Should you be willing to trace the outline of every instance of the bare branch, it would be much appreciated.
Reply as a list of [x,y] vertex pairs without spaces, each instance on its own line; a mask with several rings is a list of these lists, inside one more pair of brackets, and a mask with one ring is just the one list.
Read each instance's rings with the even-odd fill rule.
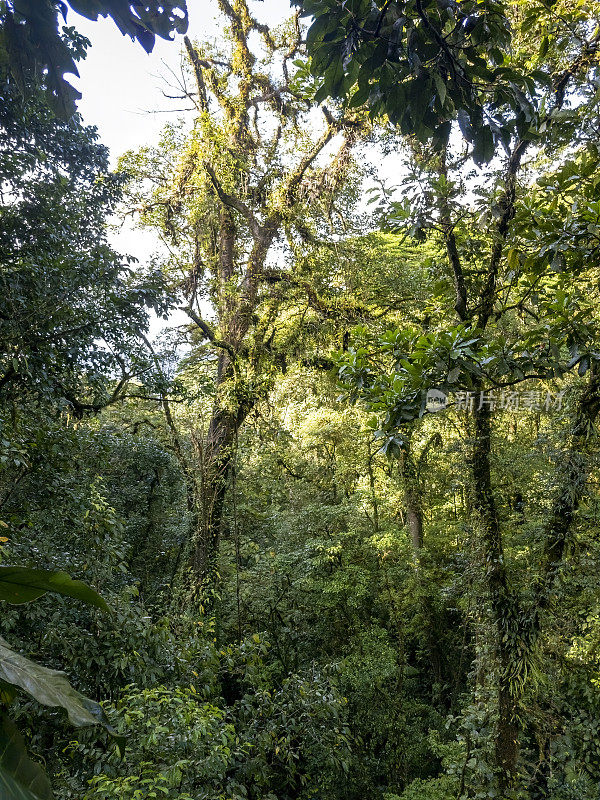
[[188,36],[184,36],[184,43],[193,69],[196,82],[200,110],[204,112],[208,112],[208,101],[205,82],[199,57]]

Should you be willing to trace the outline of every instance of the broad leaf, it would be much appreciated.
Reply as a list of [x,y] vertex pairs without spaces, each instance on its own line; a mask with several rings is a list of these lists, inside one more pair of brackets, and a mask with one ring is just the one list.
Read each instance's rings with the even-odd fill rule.
[[110,610],[101,596],[82,581],[72,579],[69,575],[64,572],[29,568],[14,566],[0,566],[0,600],[4,600],[12,604],[20,604],[30,602],[38,598],[48,591],[77,599],[100,608],[105,611]]
[[153,0],[149,2],[134,4],[127,0],[113,0],[109,3],[104,0],[68,0],[69,4],[74,10],[92,20],[97,20],[99,16],[110,16],[123,34],[138,40],[147,52],[152,52],[156,35],[169,40],[173,31],[185,34],[188,24],[187,9],[185,0]]
[[78,76],[77,66],[70,49],[58,31],[57,8],[47,0],[12,0],[13,11],[6,13],[2,21],[3,45],[6,51],[10,70],[21,92],[25,95],[31,90],[31,81],[38,82],[46,87],[48,103],[60,117],[67,118],[75,111],[75,101],[82,96],[64,77],[65,73]]
[[104,712],[99,704],[81,694],[72,687],[64,673],[41,666],[9,648],[6,642],[0,636],[0,680],[19,687],[41,704],[52,707],[61,707],[65,709],[72,724],[79,727],[90,725],[101,724],[112,734],[112,729]]
[[476,132],[473,151],[473,158],[477,164],[481,164],[489,162],[494,155],[495,149],[495,145],[493,135],[489,127],[482,127]]
[[53,795],[49,780],[41,766],[30,759],[26,750],[24,740],[11,720],[4,715],[0,715],[0,797],[4,800],[53,800]]

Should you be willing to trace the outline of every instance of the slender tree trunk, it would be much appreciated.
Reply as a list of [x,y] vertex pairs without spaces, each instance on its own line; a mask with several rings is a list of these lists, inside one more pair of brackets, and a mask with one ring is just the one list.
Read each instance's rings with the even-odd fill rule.
[[409,529],[414,550],[417,555],[419,555],[423,546],[423,529],[422,510],[420,504],[420,498],[410,490],[405,492],[405,499],[407,518],[407,522]]
[[511,784],[516,768],[519,750],[518,743],[518,726],[516,720],[516,704],[510,683],[516,632],[515,627],[515,599],[509,585],[504,556],[502,538],[492,483],[490,463],[491,437],[491,416],[489,407],[483,403],[481,407],[474,410],[475,433],[472,456],[473,491],[473,503],[481,529],[484,553],[485,579],[489,595],[496,636],[496,649],[499,669],[498,692],[498,721],[495,746],[500,788],[504,792]]
[[420,488],[418,482],[417,467],[411,450],[410,441],[407,441],[401,460],[401,471],[404,487],[404,495],[407,523],[416,560],[419,560],[423,544],[423,513]]
[[149,578],[149,566],[151,563],[148,550],[151,536],[154,526],[154,521],[152,517],[152,513],[156,502],[156,492],[157,488],[160,484],[161,473],[154,469],[147,496],[147,507],[146,511],[147,519],[146,524],[134,539],[132,548],[128,556],[128,567],[133,574],[142,574],[139,587],[140,595],[144,596]]
[[[436,631],[436,614],[430,588],[423,572],[423,536],[424,526],[422,496],[422,489],[419,478],[419,466],[411,447],[410,435],[407,435],[401,462],[401,470],[403,481],[407,523],[412,543],[418,590],[418,600],[425,627],[425,641],[435,685],[441,688],[443,672],[443,660]],[[439,691],[434,688],[432,699],[434,703],[439,700]]]
[[370,441],[367,444],[367,468],[368,472],[372,506],[373,512],[373,525],[375,530],[379,531],[379,508],[376,489],[375,473],[373,467],[373,457],[374,455],[371,450]]

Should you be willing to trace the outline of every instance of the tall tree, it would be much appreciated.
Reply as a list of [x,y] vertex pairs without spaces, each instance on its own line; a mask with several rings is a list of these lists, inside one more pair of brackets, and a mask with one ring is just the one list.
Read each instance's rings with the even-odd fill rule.
[[[416,184],[411,200],[394,204],[387,223],[410,229],[414,236],[435,236],[446,252],[446,271],[437,296],[456,314],[456,325],[433,333],[401,333],[382,342],[394,365],[389,376],[378,377],[362,356],[353,356],[343,375],[358,374],[366,389],[362,394],[375,406],[382,400],[388,411],[383,430],[391,436],[409,417],[423,415],[427,390],[467,391],[472,410],[472,504],[477,516],[483,554],[484,578],[496,633],[498,720],[496,739],[496,763],[501,793],[511,790],[517,771],[520,729],[518,710],[541,627],[540,610],[546,608],[564,554],[575,511],[585,490],[588,469],[583,460],[598,411],[598,382],[596,361],[597,331],[588,268],[597,251],[594,221],[598,190],[587,169],[598,162],[598,150],[588,131],[597,125],[596,73],[600,40],[597,27],[600,9],[572,3],[500,4],[438,4],[417,2],[386,4],[379,13],[381,28],[391,15],[398,14],[399,49],[382,50],[382,63],[430,76],[430,101],[426,115],[442,104],[450,119],[455,115],[468,147],[439,133],[409,110],[400,127],[433,145],[412,144]],[[490,390],[509,390],[524,382],[559,378],[575,367],[591,377],[578,402],[556,496],[549,520],[535,598],[530,605],[511,580],[491,463],[494,431]],[[468,119],[453,92],[459,75],[468,82],[486,125],[475,125],[471,108]],[[464,170],[471,157],[478,164],[491,159],[497,143],[504,150],[503,162],[492,161],[487,175]],[[442,66],[458,29],[461,69]],[[395,121],[382,72],[368,86],[383,89],[382,111]],[[498,52],[511,22],[512,56]],[[418,60],[411,49],[428,43],[434,48]],[[531,183],[546,170],[540,186],[553,185],[555,197]],[[327,51],[334,36],[324,36],[321,17],[320,48]],[[351,91],[355,81],[350,66],[347,80],[337,91]],[[571,200],[576,187],[587,198],[582,207]],[[548,169],[546,158],[564,162],[559,169]],[[360,103],[368,96],[359,89],[352,97]],[[467,193],[468,180],[475,181],[474,198]],[[408,67],[401,57],[408,47]],[[371,46],[362,41],[358,54]],[[517,74],[525,91],[517,90]],[[482,77],[488,88],[473,78]]]
[[189,137],[168,127],[160,147],[127,156],[122,166],[137,178],[137,202],[143,224],[158,227],[172,254],[165,266],[184,301],[182,307],[192,322],[193,363],[208,365],[214,376],[214,398],[204,431],[196,419],[192,424],[193,453],[186,453],[168,405],[166,410],[188,480],[193,526],[193,567],[198,582],[213,573],[225,497],[237,434],[249,412],[267,393],[274,370],[284,367],[299,335],[302,316],[310,306],[322,314],[357,315],[355,306],[338,298],[334,307],[314,290],[296,255],[303,246],[316,240],[333,221],[332,210],[337,201],[346,217],[353,200],[352,182],[344,188],[352,169],[351,150],[364,125],[351,115],[312,110],[293,63],[302,50],[302,36],[297,17],[275,32],[253,18],[245,0],[219,0],[219,9],[229,30],[225,44],[214,47],[185,40],[194,88],[183,86],[185,95],[194,101],[195,121]]
[[[24,501],[12,514],[10,504],[22,482],[45,460],[41,454],[52,437],[47,430],[54,422],[100,408],[124,397],[131,377],[147,371],[140,336],[148,327],[150,308],[165,310],[165,294],[157,277],[131,278],[130,259],[121,258],[107,243],[106,220],[121,196],[122,180],[108,172],[107,150],[98,144],[95,130],[83,127],[78,117],[60,123],[49,109],[38,86],[29,83],[27,97],[19,92],[4,63],[0,69],[3,104],[0,113],[0,460],[1,509],[11,522],[1,521],[6,533],[27,525]],[[43,768],[28,757],[22,737],[4,711],[20,690],[47,706],[64,708],[75,725],[93,725],[99,722],[111,729],[100,705],[78,693],[62,673],[37,665],[14,650],[0,637],[0,791],[7,800],[49,800],[53,795]],[[40,553],[32,548],[36,568],[2,565],[0,569],[0,601],[22,605],[52,591],[108,610],[106,602],[90,588],[60,571],[39,568]]]
[[4,402],[36,400],[63,404],[79,415],[127,393],[130,379],[148,368],[139,334],[147,328],[151,307],[160,313],[165,311],[165,298],[159,273],[133,277],[131,269],[132,259],[118,255],[106,242],[106,220],[121,196],[122,179],[108,172],[107,150],[98,144],[95,130],[83,127],[78,119],[58,123],[34,89],[26,101],[6,76],[3,88],[4,105],[0,114],[0,179],[4,198],[0,206],[0,334],[0,397]]

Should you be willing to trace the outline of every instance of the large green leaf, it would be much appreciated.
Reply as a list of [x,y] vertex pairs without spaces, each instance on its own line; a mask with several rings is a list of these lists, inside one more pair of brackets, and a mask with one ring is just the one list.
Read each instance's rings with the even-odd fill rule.
[[4,715],[0,715],[0,797],[4,800],[53,800],[53,795],[49,780],[41,766],[30,759],[26,750],[24,740],[11,720]]
[[20,604],[32,601],[49,591],[80,600],[108,611],[109,609],[103,598],[86,584],[80,581],[72,579],[69,575],[63,572],[28,568],[16,566],[0,566],[0,599],[13,604]]
[[65,709],[72,724],[78,727],[97,724],[101,724],[112,734],[112,729],[102,708],[98,703],[86,697],[73,688],[64,673],[41,666],[9,648],[5,640],[0,637],[0,680],[19,687],[41,704],[52,707],[61,707]]
[[48,0],[12,0],[12,13],[6,13],[3,22],[4,45],[6,49],[10,70],[22,93],[26,94],[31,89],[30,81],[39,81],[45,85],[49,104],[59,116],[66,118],[74,112],[76,100],[82,96],[64,77],[65,73],[78,76],[77,66],[70,49],[59,33],[56,6]]
[[186,0],[153,0],[143,3],[132,3],[128,0],[68,0],[70,6],[79,13],[94,21],[100,16],[110,16],[123,34],[138,40],[141,45],[149,52],[153,49],[155,34],[168,40],[173,32],[186,33],[188,23]]

